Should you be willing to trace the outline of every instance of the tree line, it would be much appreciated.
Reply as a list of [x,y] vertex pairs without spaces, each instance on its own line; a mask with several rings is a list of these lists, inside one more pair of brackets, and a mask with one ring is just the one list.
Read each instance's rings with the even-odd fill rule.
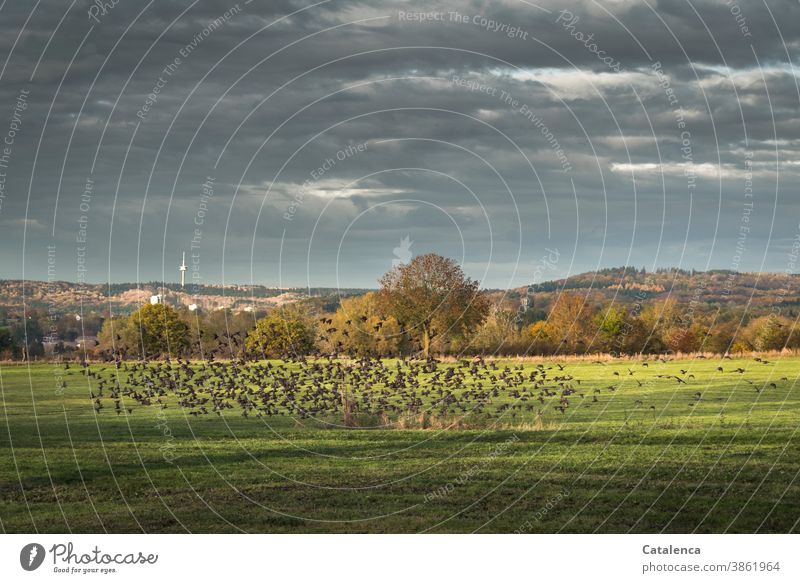
[[[297,302],[264,313],[190,310],[162,304],[144,305],[129,316],[90,317],[80,322],[60,319],[55,325],[61,339],[94,331],[98,338],[95,346],[82,345],[78,351],[61,351],[67,356],[110,358],[159,358],[167,355],[191,358],[279,358],[314,354],[385,357],[419,355],[542,355],[604,354],[621,355],[707,352],[723,354],[800,348],[800,333],[794,329],[794,320],[775,310],[748,311],[744,306],[712,306],[666,298],[614,302],[576,291],[557,293],[547,310],[524,308],[507,297],[480,290],[477,282],[467,277],[455,261],[433,254],[417,256],[407,264],[397,265],[379,280],[380,290],[342,299],[332,311],[313,301]],[[42,347],[35,344],[54,324],[29,316],[28,321],[0,327],[0,359],[22,359],[45,355]]]

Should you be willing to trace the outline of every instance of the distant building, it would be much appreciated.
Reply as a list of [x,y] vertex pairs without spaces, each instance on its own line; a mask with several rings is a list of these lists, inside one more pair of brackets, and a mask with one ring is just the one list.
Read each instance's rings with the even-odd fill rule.
[[55,352],[55,350],[58,346],[59,342],[56,340],[52,340],[45,338],[42,343],[45,355],[52,356]]
[[156,295],[151,295],[150,299],[150,303],[151,305],[155,305],[163,303],[163,296],[160,294],[154,294]]
[[80,336],[76,338],[75,343],[76,347],[80,349],[92,349],[99,345],[99,342],[97,336]]

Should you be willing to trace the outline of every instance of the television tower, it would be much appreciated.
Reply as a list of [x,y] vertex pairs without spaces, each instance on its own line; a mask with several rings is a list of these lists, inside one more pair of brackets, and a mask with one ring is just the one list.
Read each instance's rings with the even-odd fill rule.
[[185,287],[185,274],[187,267],[185,263],[185,252],[183,252],[181,265],[179,266],[180,278],[181,287]]

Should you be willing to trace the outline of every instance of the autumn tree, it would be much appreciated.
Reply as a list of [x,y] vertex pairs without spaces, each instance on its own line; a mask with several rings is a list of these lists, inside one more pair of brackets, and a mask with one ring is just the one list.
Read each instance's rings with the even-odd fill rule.
[[183,314],[192,331],[192,345],[198,355],[207,355],[212,353],[225,355],[229,357],[240,357],[245,345],[245,338],[255,325],[256,317],[255,313],[242,311],[236,312],[229,309],[220,309],[207,312],[199,310],[192,312],[187,311]]
[[546,320],[540,320],[527,327],[523,330],[524,339],[527,344],[527,352],[534,354],[552,354],[555,349],[553,338],[553,332]]
[[149,304],[143,306],[129,317],[124,328],[127,343],[131,343],[135,337],[136,345],[145,357],[167,355],[176,355],[181,354],[189,348],[189,328],[172,307],[164,304]]
[[662,334],[662,339],[667,348],[672,352],[677,353],[689,353],[697,351],[702,344],[704,335],[703,330],[698,324],[693,323],[689,325],[674,324],[665,328]]
[[680,322],[679,306],[674,298],[668,298],[663,300],[658,300],[647,304],[641,312],[638,319],[640,324],[639,329],[639,348],[641,353],[661,353],[671,350],[665,339],[670,336],[669,329]]
[[471,351],[483,354],[502,354],[515,353],[519,354],[525,352],[527,348],[524,337],[519,330],[516,314],[497,305],[492,305],[483,323],[477,328],[473,337],[469,339],[468,347]]
[[428,254],[414,257],[409,263],[397,265],[380,279],[379,302],[387,314],[393,316],[408,332],[412,337],[418,340],[423,354],[427,357],[430,352],[431,342],[438,337],[445,339],[461,336],[474,330],[484,319],[488,310],[488,300],[480,293],[478,282],[468,278],[454,260],[434,254]]
[[251,330],[246,339],[246,350],[256,356],[276,358],[309,354],[314,348],[313,326],[297,310],[280,309],[272,312],[256,322],[255,328]]
[[592,307],[588,304],[584,298],[576,294],[566,292],[559,295],[551,309],[548,318],[548,326],[554,339],[559,345],[559,352],[585,352],[588,347],[587,342],[592,338],[591,325],[594,316]]
[[787,346],[789,340],[792,327],[792,320],[772,314],[753,319],[744,330],[742,335],[747,347],[751,350],[759,351],[780,350]]
[[400,354],[405,347],[405,335],[396,319],[391,316],[382,317],[375,292],[364,295],[342,299],[340,307],[330,318],[323,318],[319,326],[319,337],[322,350],[329,352],[343,352],[359,356],[388,356]]
[[125,356],[141,351],[134,327],[129,324],[129,317],[125,316],[114,315],[105,319],[101,328],[98,334],[98,339],[100,344],[98,348],[101,351],[106,351]]

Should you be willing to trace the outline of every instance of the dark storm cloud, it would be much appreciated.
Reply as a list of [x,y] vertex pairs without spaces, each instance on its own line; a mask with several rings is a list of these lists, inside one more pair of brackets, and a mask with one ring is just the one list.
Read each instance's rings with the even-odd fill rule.
[[[57,277],[70,280],[173,279],[181,250],[194,251],[203,280],[293,285],[370,286],[397,258],[395,248],[408,235],[412,254],[434,251],[456,257],[489,287],[526,283],[545,246],[562,251],[556,275],[619,264],[783,270],[786,250],[797,232],[800,119],[796,60],[800,51],[800,3],[790,0],[763,3],[726,1],[500,2],[409,3],[405,2],[192,2],[123,0],[102,10],[88,3],[32,2],[7,1],[0,12],[1,136],[15,133],[4,172],[0,224],[3,277],[44,278],[47,244],[57,245]],[[745,254],[735,266],[743,211],[751,201]],[[86,229],[86,272],[77,272],[80,229]]]

